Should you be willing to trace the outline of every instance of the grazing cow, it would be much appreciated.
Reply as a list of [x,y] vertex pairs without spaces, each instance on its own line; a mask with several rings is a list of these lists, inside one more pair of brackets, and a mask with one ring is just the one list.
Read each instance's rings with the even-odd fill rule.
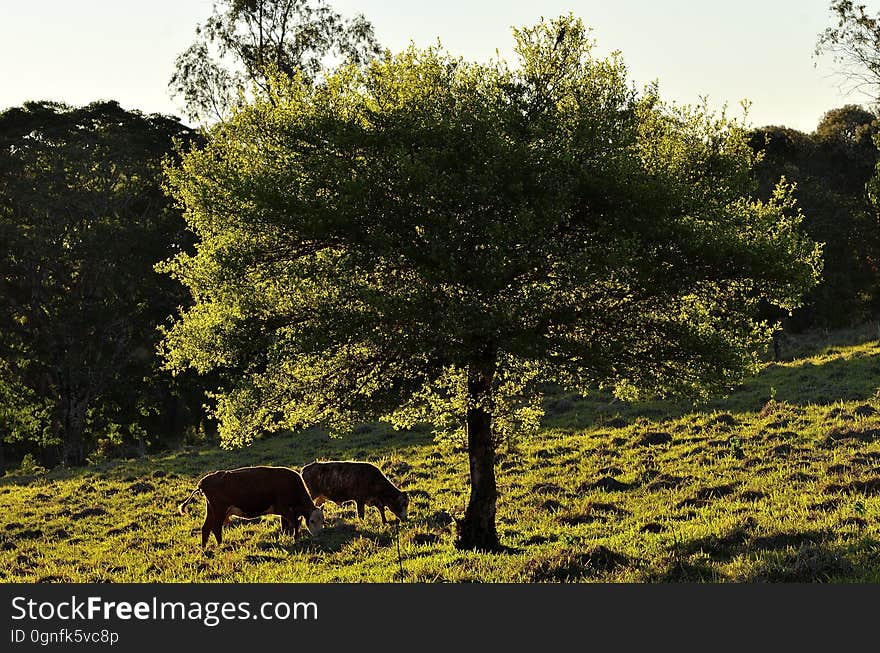
[[195,490],[178,508],[180,515],[200,490],[206,499],[206,515],[202,530],[202,546],[206,548],[209,537],[213,533],[218,545],[222,543],[222,527],[229,523],[231,515],[249,518],[275,513],[281,517],[282,532],[298,534],[300,517],[305,518],[307,530],[314,535],[323,528],[323,511],[314,504],[300,474],[296,471],[283,467],[256,466],[212,472],[200,479]]
[[383,524],[387,524],[385,512],[386,507],[402,521],[406,521],[409,498],[406,492],[400,490],[375,466],[367,462],[337,461],[319,462],[315,461],[302,468],[302,476],[316,505],[320,506],[328,499],[336,503],[351,501],[356,502],[359,519],[364,519],[365,506],[375,506],[381,515]]

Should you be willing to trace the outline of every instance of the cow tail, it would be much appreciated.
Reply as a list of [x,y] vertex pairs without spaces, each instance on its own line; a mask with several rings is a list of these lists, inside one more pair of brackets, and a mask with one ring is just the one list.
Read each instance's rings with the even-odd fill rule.
[[178,506],[178,511],[180,515],[185,515],[185,509],[189,503],[193,500],[196,494],[202,491],[201,488],[201,481],[198,486],[192,492],[189,497]]

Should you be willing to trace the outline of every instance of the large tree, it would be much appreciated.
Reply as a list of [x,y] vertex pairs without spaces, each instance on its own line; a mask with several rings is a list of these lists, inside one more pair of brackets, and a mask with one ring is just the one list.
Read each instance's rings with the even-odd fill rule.
[[700,394],[736,383],[757,366],[757,351],[766,345],[774,326],[754,318],[762,299],[790,309],[817,278],[818,247],[799,232],[801,218],[784,186],[766,203],[747,198],[753,156],[740,126],[700,108],[672,108],[661,103],[654,89],[634,92],[620,57],[596,58],[589,32],[571,16],[515,31],[517,65],[468,63],[436,49],[389,54],[366,69],[344,68],[316,87],[297,75],[212,128],[206,148],[191,150],[169,177],[190,226],[201,238],[196,254],[177,256],[166,269],[189,288],[196,302],[169,331],[164,345],[172,370],[232,368],[242,371],[215,399],[226,445],[245,444],[263,430],[321,425],[342,432],[357,419],[387,419],[400,425],[458,406],[467,432],[471,498],[458,527],[458,547],[496,549],[496,486],[494,464],[498,419],[509,417],[511,389],[522,395],[549,381],[582,391],[601,383],[629,396],[636,390]]
[[347,20],[323,0],[218,0],[214,5],[212,15],[196,29],[196,41],[178,56],[174,73],[169,84],[173,94],[183,99],[188,117],[195,120],[209,120],[224,118],[242,94],[247,94],[253,87],[266,92],[272,70],[288,75],[297,73],[313,79],[335,59],[362,63],[379,53],[372,26],[361,14]]
[[155,262],[178,252],[191,240],[180,214],[163,191],[162,160],[172,152],[174,139],[191,139],[192,131],[173,118],[126,111],[112,101],[77,108],[46,102],[29,104],[0,113],[0,296],[0,416],[0,437],[10,441],[31,440],[38,449],[59,448],[65,462],[79,464],[102,433],[118,439],[118,428],[138,439],[144,431],[134,427],[169,390],[160,380],[156,358],[157,326],[186,299],[178,285],[152,270]]

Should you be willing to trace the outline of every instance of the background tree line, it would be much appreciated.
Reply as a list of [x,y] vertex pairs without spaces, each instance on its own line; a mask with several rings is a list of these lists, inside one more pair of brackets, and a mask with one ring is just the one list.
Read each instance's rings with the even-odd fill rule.
[[[162,370],[156,351],[162,324],[192,300],[188,290],[153,268],[159,262],[196,247],[196,235],[187,228],[180,208],[166,195],[164,167],[193,145],[203,146],[208,131],[188,127],[175,118],[128,111],[109,101],[76,108],[48,102],[35,102],[0,113],[0,357],[0,464],[32,452],[46,464],[81,464],[93,453],[139,452],[176,443],[187,430],[205,429],[204,390],[216,387],[221,379],[185,373],[174,378]],[[794,194],[804,215],[803,228],[813,240],[825,243],[823,279],[786,321],[787,328],[836,327],[875,318],[880,313],[878,211],[872,189],[877,188],[877,115],[854,104],[829,111],[812,134],[775,126],[752,130],[747,143],[764,157],[754,169],[752,193],[769,201],[780,177],[796,184]],[[223,0],[197,32],[195,43],[180,56],[169,88],[185,103],[185,112],[193,121],[225,120],[238,101],[268,92],[271,75],[297,76],[309,85],[319,85],[335,57],[362,64],[380,53],[370,23],[360,16],[347,20],[324,3],[295,0]],[[876,22],[851,3],[834,2],[842,25],[824,35],[819,47],[860,42],[857,30],[876,30]]]

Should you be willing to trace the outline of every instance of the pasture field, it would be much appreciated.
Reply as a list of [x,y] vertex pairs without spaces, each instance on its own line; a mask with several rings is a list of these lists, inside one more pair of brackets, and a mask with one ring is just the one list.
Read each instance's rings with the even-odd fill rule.
[[[242,451],[192,446],[169,453],[35,475],[7,474],[0,482],[0,582],[548,582],[813,581],[880,582],[880,353],[875,332],[865,330],[815,335],[786,343],[782,362],[772,363],[731,396],[700,406],[666,402],[623,404],[602,395],[548,397],[546,422],[540,434],[503,445],[498,453],[498,530],[509,552],[488,555],[453,550],[454,516],[462,514],[468,495],[466,453],[449,443],[435,443],[427,429],[398,433],[383,425],[363,425],[347,438],[331,439],[316,431],[262,440]],[[199,547],[204,501],[197,499],[183,518],[175,510],[205,472],[255,463],[300,467],[316,458],[346,458],[373,461],[411,495],[410,520],[398,531],[404,571],[400,576],[394,527],[382,525],[375,508],[359,523],[353,505],[327,504],[328,528],[314,539],[302,534],[298,542],[280,533],[276,517],[226,527],[222,546]]]

